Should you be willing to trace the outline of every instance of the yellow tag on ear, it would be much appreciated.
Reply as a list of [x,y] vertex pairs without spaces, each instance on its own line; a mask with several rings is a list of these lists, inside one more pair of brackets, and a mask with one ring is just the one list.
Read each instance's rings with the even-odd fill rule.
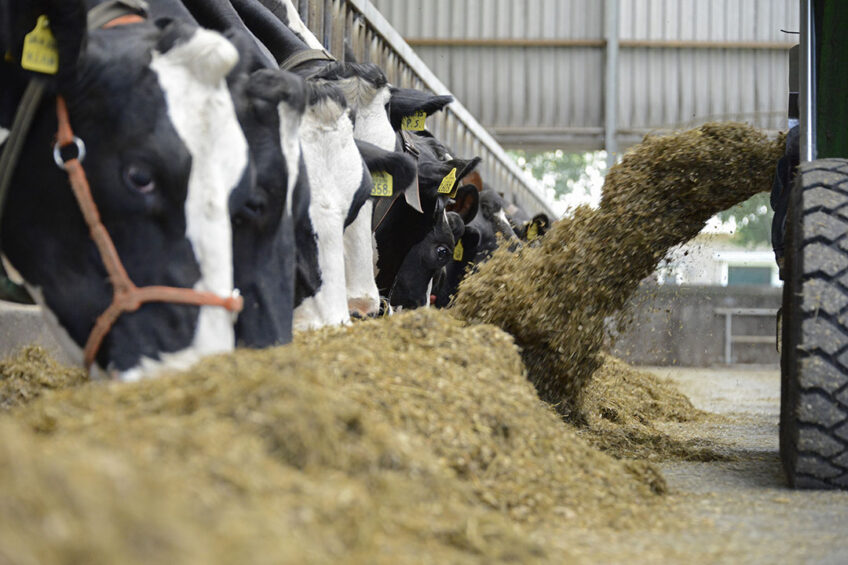
[[46,74],[56,74],[58,70],[58,52],[57,43],[50,29],[48,20],[46,15],[40,15],[38,19],[35,28],[25,36],[21,60],[21,67],[25,69]]
[[456,244],[453,255],[453,259],[456,261],[462,261],[464,254],[464,250],[461,239]]
[[526,238],[528,241],[532,241],[538,238],[538,226],[535,222],[531,222],[527,229]]
[[393,176],[386,172],[380,172],[376,173],[372,173],[371,175],[373,182],[373,187],[371,192],[371,196],[382,197],[390,197],[393,193]]
[[427,114],[422,111],[418,111],[409,116],[405,116],[402,120],[401,124],[402,130],[413,131],[423,131],[426,126],[426,122]]
[[456,182],[457,169],[453,168],[443,179],[440,184],[438,189],[438,193],[445,194],[449,194],[453,192],[454,185]]

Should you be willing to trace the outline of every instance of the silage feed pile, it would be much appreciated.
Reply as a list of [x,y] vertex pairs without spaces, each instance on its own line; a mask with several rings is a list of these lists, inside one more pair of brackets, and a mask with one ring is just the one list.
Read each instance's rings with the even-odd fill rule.
[[638,459],[652,461],[684,460],[693,461],[710,461],[727,459],[726,455],[718,453],[699,438],[672,437],[660,426],[665,423],[695,422],[715,416],[696,409],[687,397],[680,392],[673,383],[661,379],[648,372],[633,367],[606,354],[601,354],[601,364],[586,386],[581,407],[584,420],[577,432],[592,445],[619,459]]
[[711,216],[771,187],[776,162],[783,152],[783,140],[767,138],[762,132],[743,124],[715,123],[673,135],[649,137],[625,154],[606,176],[599,209],[579,208],[573,217],[556,222],[537,247],[525,247],[517,252],[501,249],[461,284],[453,307],[458,316],[470,321],[496,324],[516,338],[531,379],[543,399],[555,405],[564,414],[578,421],[584,419],[580,412],[581,396],[588,381],[600,364],[605,320],[618,312],[645,277],[651,274],[669,249],[694,237]]
[[191,371],[139,383],[90,383],[51,393],[0,416],[0,562],[25,563],[420,563],[561,562],[569,557],[533,534],[537,527],[558,524],[569,532],[588,527],[625,527],[650,521],[663,480],[646,464],[619,461],[589,446],[550,406],[540,401],[526,375],[512,338],[494,326],[465,324],[444,312],[421,310],[302,336],[290,346],[260,351],[242,351],[204,361]]
[[21,349],[16,355],[0,361],[0,412],[31,401],[49,391],[77,386],[89,380],[86,372],[80,368],[66,367],[56,362],[43,347],[29,346]]

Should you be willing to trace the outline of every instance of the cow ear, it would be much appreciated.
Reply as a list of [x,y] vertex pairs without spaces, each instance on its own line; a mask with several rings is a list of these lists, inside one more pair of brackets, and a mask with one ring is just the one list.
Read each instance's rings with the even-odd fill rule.
[[452,202],[447,205],[447,210],[458,213],[466,225],[474,219],[478,212],[479,206],[479,194],[475,186],[468,184],[459,188]]
[[470,174],[479,164],[481,161],[481,157],[475,157],[469,160],[461,159],[452,159],[447,162],[446,166],[447,170],[451,170],[453,167],[457,169],[456,177],[457,179],[457,184],[464,178]]
[[403,118],[412,115],[417,112],[423,112],[428,115],[435,113],[443,109],[445,106],[453,101],[453,97],[449,95],[433,95],[426,92],[415,89],[401,88],[393,88],[391,92],[390,113],[390,117],[392,125],[396,131],[400,131]]

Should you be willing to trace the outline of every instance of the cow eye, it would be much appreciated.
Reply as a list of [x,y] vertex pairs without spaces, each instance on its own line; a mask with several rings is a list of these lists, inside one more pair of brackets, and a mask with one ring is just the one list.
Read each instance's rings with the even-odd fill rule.
[[446,261],[450,255],[450,251],[447,247],[443,245],[439,245],[436,249],[436,253],[438,258],[440,262],[442,261]]
[[130,165],[126,170],[124,176],[124,180],[131,189],[143,193],[148,193],[155,189],[155,182],[152,173],[147,167],[140,165]]

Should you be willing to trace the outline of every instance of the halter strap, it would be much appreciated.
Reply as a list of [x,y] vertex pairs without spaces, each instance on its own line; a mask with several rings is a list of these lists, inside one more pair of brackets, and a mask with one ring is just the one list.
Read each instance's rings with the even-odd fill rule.
[[87,19],[87,26],[89,30],[102,29],[108,29],[117,26],[143,22],[148,12],[148,4],[143,0],[111,0],[97,5],[88,12]]
[[299,51],[290,56],[280,64],[280,69],[290,71],[307,62],[316,61],[329,61],[333,62],[337,60],[324,49],[304,49],[306,50]]

